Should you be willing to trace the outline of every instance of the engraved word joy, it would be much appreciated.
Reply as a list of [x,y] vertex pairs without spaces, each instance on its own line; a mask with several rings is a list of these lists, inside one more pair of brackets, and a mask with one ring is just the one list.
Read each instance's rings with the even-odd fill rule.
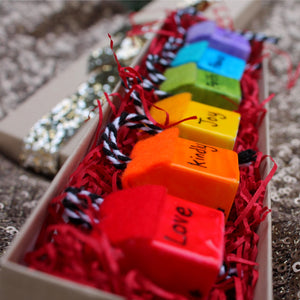
[[217,127],[219,125],[218,122],[219,120],[223,120],[227,118],[226,116],[220,113],[218,113],[207,111],[208,115],[207,115],[206,119],[201,118],[200,116],[198,123],[198,124],[202,124],[200,123],[205,122],[209,124],[213,127]]

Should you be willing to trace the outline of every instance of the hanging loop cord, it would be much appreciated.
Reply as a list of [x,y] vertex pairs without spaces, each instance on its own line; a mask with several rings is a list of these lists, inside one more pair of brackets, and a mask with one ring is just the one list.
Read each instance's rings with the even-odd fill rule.
[[[169,94],[159,90],[156,86],[164,81],[165,77],[157,70],[156,66],[158,65],[165,68],[169,66],[171,62],[174,58],[178,49],[182,46],[184,41],[183,36],[186,31],[181,24],[181,17],[186,14],[193,15],[197,12],[195,8],[189,8],[178,11],[174,16],[174,20],[176,24],[178,32],[182,37],[178,37],[170,36],[164,45],[160,56],[151,54],[148,55],[146,61],[146,66],[149,78],[131,77],[133,76],[122,77],[123,84],[125,91],[132,99],[137,113],[132,113],[124,112],[111,123],[108,124],[102,136],[103,144],[103,150],[108,160],[110,160],[115,167],[122,170],[126,168],[127,163],[131,160],[128,156],[123,154],[118,147],[117,138],[120,127],[125,126],[132,129],[139,129],[148,133],[149,134],[155,134],[163,130],[161,128],[153,124],[146,115],[145,111],[145,107],[141,98],[141,92],[146,91],[153,91],[159,97],[164,97]],[[141,87],[144,90],[139,92],[137,86]],[[119,63],[118,65],[121,70]]]
[[269,44],[273,44],[277,45],[280,39],[279,37],[273,36],[269,36],[263,33],[250,31],[249,30],[243,31],[235,30],[235,32],[239,34],[249,41],[249,42],[253,41],[264,42]]
[[80,226],[86,229],[92,229],[93,225],[99,223],[98,212],[103,201],[103,198],[99,195],[90,192],[84,189],[85,188],[68,187],[61,196],[57,197],[57,201],[54,201],[58,206],[62,208],[61,212],[62,220],[67,224],[71,224],[75,225]]
[[[193,16],[196,15],[197,11],[195,7],[190,7],[185,9],[179,10],[174,16],[174,21],[176,25],[177,31],[178,36],[170,35],[164,45],[159,55],[157,54],[148,54],[145,63],[147,71],[147,75],[140,84],[145,91],[152,91],[161,99],[170,95],[165,92],[160,90],[157,86],[164,82],[166,78],[161,74],[160,68],[164,69],[170,66],[170,64],[175,57],[177,52],[182,46],[184,42],[184,37],[186,30],[182,25],[182,17],[185,15],[189,15]],[[134,103],[137,110],[140,114],[145,114],[139,92],[135,90],[133,90],[130,95],[134,100]],[[125,87],[125,91],[128,93],[132,87],[133,81],[132,79],[127,81]]]
[[103,142],[103,151],[108,159],[109,159],[116,168],[122,170],[126,168],[127,164],[131,159],[120,151],[117,142],[117,137],[120,127],[125,126],[132,129],[139,129],[153,135],[161,131],[162,129],[154,124],[144,115],[132,113],[123,112],[120,116],[116,118],[113,122],[108,124],[102,136]]
[[[195,7],[190,7],[178,11],[174,16],[174,21],[177,28],[177,35],[170,35],[164,45],[160,55],[156,54],[149,54],[146,59],[146,66],[148,73],[149,80],[151,81],[154,86],[162,83],[166,79],[159,70],[159,67],[165,68],[169,67],[170,64],[175,57],[178,50],[183,46],[184,42],[184,38],[186,31],[182,24],[182,17],[185,15],[194,16],[198,13]],[[156,94],[163,93],[162,91],[156,91],[155,90]]]

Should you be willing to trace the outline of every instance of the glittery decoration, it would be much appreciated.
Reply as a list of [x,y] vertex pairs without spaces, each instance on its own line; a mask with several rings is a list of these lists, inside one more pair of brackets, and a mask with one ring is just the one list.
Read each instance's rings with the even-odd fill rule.
[[[24,139],[24,145],[23,150],[20,156],[20,160],[23,166],[32,169],[36,172],[48,175],[55,175],[59,168],[59,148],[68,141],[88,118],[92,118],[95,114],[92,110],[97,106],[97,99],[101,99],[101,105],[105,102],[104,92],[110,94],[113,90],[119,80],[117,65],[114,58],[112,50],[108,47],[104,47],[93,51],[88,60],[88,70],[91,74],[87,82],[82,83],[74,94],[70,97],[64,99],[59,103],[48,113],[42,117],[39,121],[34,124],[29,133]],[[119,33],[117,38],[121,41],[116,46],[115,50],[120,62],[125,65],[130,64],[144,45],[148,38],[147,34],[143,37],[125,37],[125,33],[127,28],[123,28]]]
[[84,97],[90,93],[88,84],[85,83],[80,86],[77,93],[69,98],[65,98],[59,103],[48,113],[42,117],[39,121],[34,124],[29,133],[25,138],[23,151],[20,158],[23,166],[32,168],[36,171],[50,175],[54,174],[58,171],[59,165],[58,157],[59,158],[58,150],[62,143],[66,141],[69,137],[73,136],[76,131],[89,116],[89,114],[93,115],[94,113],[89,111],[93,108],[93,103],[86,102]]
[[97,105],[97,99],[101,99],[102,106],[104,102],[104,92],[111,93],[118,81],[117,71],[114,70],[112,66],[105,66],[100,73],[92,74],[87,82],[81,84],[78,88],[75,94],[68,98],[64,99],[59,103],[48,113],[42,117],[39,121],[34,124],[29,133],[25,138],[23,151],[20,158],[23,166],[34,169],[34,171],[49,175],[53,175],[59,170],[59,148],[70,138],[71,138],[80,127],[89,117],[92,118],[96,113],[92,111]]
[[19,232],[14,226],[7,226],[5,229],[5,231],[11,235],[14,235]]

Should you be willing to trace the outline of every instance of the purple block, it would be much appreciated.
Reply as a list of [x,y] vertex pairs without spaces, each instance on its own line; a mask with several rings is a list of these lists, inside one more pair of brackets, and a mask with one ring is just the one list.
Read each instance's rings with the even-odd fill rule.
[[186,37],[186,43],[192,43],[204,40],[209,40],[216,29],[216,25],[214,21],[202,21],[204,22],[197,23],[190,27],[187,32]]
[[215,32],[211,35],[209,42],[209,46],[223,52],[233,56],[235,56],[242,59],[246,61],[247,60],[249,56],[251,51],[251,47],[249,41],[239,34],[235,32],[230,30],[217,27],[216,28]]
[[205,21],[196,24],[190,27],[187,33],[186,38],[186,43],[193,43],[198,41],[207,40],[209,43],[209,47],[223,52],[230,55],[235,56],[246,61],[249,56],[251,51],[251,47],[249,41],[239,34],[235,32],[230,30],[217,27],[216,23],[212,21]]

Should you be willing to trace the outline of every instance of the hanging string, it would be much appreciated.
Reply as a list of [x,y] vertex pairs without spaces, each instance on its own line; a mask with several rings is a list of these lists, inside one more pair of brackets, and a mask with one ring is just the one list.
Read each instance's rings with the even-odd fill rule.
[[131,159],[120,151],[117,142],[118,133],[119,129],[123,126],[133,129],[138,129],[146,132],[152,135],[157,133],[161,131],[161,128],[153,124],[145,115],[123,112],[120,116],[116,118],[113,122],[108,124],[102,136],[103,142],[103,151],[107,157],[112,163],[116,168],[122,170],[126,168],[127,164]]
[[83,226],[88,229],[91,229],[93,224],[99,222],[98,218],[91,216],[91,210],[98,212],[104,199],[97,195],[85,190],[73,187],[68,187],[65,191],[65,196],[60,203],[64,206],[64,211],[62,216],[66,224],[67,223],[71,223],[75,225],[79,225]]

